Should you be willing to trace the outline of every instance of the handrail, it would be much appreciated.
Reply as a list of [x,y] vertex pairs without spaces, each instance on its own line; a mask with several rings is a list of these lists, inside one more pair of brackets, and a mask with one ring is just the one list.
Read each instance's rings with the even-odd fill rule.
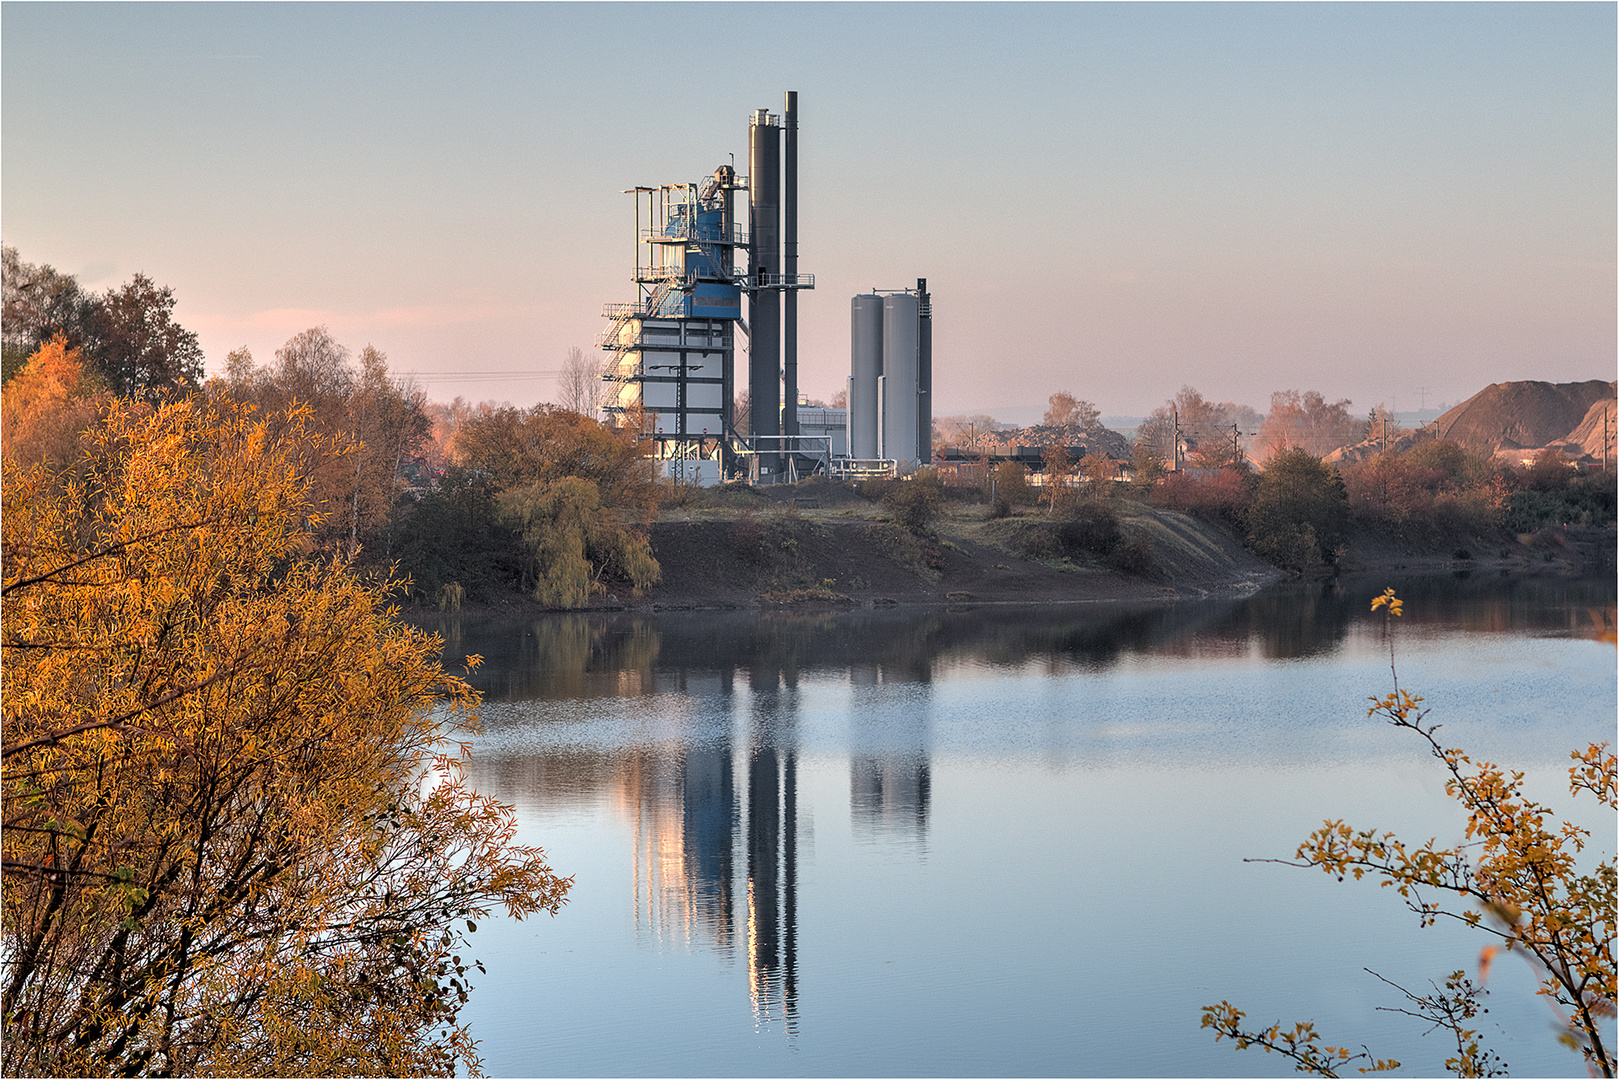
[[814,289],[814,274],[762,274],[756,273],[751,275],[740,275],[745,279],[742,283],[745,288],[756,291],[760,289]]
[[702,226],[694,228],[690,222],[679,219],[674,219],[664,226],[643,228],[640,239],[644,243],[675,242],[688,242],[693,241],[743,246],[748,246],[750,242],[749,230],[736,226],[728,233],[720,229]]

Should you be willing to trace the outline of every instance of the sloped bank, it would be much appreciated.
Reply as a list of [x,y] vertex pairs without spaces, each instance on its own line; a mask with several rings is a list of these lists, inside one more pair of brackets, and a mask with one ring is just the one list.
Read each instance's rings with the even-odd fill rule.
[[652,547],[662,569],[662,581],[630,606],[662,608],[744,607],[818,603],[852,605],[1138,601],[1245,594],[1282,578],[1281,572],[1258,559],[1215,526],[1183,514],[1124,503],[1117,510],[1125,536],[1146,541],[1150,557],[1127,572],[1115,569],[1108,560],[1078,548],[1034,547],[1018,539],[1051,523],[1036,515],[997,521],[953,520],[940,522],[932,535],[921,536],[888,521],[843,513],[780,513],[717,516],[697,515],[657,522],[651,532]]

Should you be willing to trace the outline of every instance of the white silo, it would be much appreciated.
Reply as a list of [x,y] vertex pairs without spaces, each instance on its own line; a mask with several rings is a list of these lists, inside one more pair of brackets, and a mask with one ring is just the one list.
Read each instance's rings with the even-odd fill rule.
[[875,459],[881,456],[878,438],[879,420],[878,379],[883,373],[883,297],[869,294],[854,296],[851,307],[851,373],[848,390],[849,455],[856,459]]
[[879,457],[912,463],[917,461],[918,382],[919,374],[919,305],[917,296],[906,294],[893,294],[882,297],[882,412],[879,440]]

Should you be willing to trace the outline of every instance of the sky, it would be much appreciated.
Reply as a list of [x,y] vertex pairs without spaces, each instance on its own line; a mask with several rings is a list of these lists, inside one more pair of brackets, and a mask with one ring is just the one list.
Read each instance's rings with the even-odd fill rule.
[[551,400],[568,347],[594,345],[603,303],[632,300],[633,186],[696,180],[745,153],[748,114],[800,93],[800,265],[817,283],[800,301],[800,387],[829,398],[848,375],[850,297],[927,278],[934,302],[934,414],[983,413],[1028,423],[1058,389],[1097,403],[1104,414],[1142,415],[1184,386],[1264,410],[1273,391],[1315,389],[1365,409],[1456,403],[1496,380],[1615,378],[1618,8],[1613,4],[286,4],[33,4],[8,0],[0,9],[0,236],[29,262],[50,264],[100,291],[142,272],[175,290],[177,320],[198,333],[212,371],[244,344],[261,363],[296,332],[321,324],[355,351],[372,343],[437,399]]

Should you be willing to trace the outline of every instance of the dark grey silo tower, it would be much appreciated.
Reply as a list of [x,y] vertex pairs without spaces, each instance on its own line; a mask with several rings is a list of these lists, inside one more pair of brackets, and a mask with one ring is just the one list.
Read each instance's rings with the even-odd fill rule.
[[[763,441],[754,441],[755,448],[765,452],[776,448],[780,441],[771,437],[780,435],[780,272],[780,128],[775,117],[762,108],[753,114],[749,128],[749,206],[750,210],[749,365],[750,436],[767,436]],[[768,469],[772,480],[781,471],[780,455],[766,452],[759,457],[761,471]]]

